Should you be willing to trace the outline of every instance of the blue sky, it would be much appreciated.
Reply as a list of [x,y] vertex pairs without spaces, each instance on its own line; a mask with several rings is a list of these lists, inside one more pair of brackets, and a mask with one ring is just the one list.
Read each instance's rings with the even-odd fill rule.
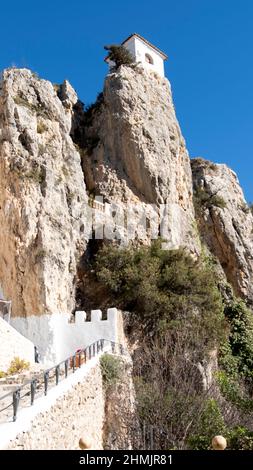
[[237,172],[248,201],[253,201],[252,169],[253,99],[253,0],[129,0],[123,3],[116,0],[99,1],[71,0],[46,0],[42,2],[13,0],[1,4],[1,20],[0,38],[1,42],[0,69],[13,65],[30,68],[56,84],[68,78],[77,91],[81,100],[88,104],[94,101],[98,92],[102,89],[107,67],[103,60],[105,53],[103,45],[120,42],[132,32],[138,32],[167,53],[169,57],[166,67],[166,76],[171,80],[177,115],[191,156],[201,156],[217,162],[225,162]]

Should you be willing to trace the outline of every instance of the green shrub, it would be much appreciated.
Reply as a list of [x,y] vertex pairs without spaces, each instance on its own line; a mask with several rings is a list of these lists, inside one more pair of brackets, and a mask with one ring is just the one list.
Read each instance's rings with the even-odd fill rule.
[[213,207],[217,207],[222,209],[226,208],[226,203],[224,199],[220,196],[216,194],[212,195],[206,191],[204,188],[198,187],[194,189],[193,200],[197,216],[203,207],[204,209]]
[[213,437],[216,435],[223,435],[226,433],[226,429],[223,417],[217,401],[213,399],[208,399],[205,403],[204,407],[195,426],[195,433],[188,438],[188,445],[191,449],[198,450],[206,450],[210,449],[210,445]]
[[226,208],[226,203],[224,199],[220,196],[216,195],[214,195],[211,197],[210,204],[212,206],[214,206],[222,209]]
[[113,385],[118,382],[121,376],[121,372],[122,366],[121,361],[120,359],[109,354],[105,354],[100,358],[100,362],[102,373],[102,375],[103,381],[106,387]]
[[240,300],[236,300],[225,307],[224,312],[230,326],[230,332],[226,349],[221,351],[221,364],[226,371],[231,375],[231,364],[229,368],[230,361],[234,358],[233,366],[237,372],[245,377],[253,384],[253,316],[251,311],[246,306],[244,302]]
[[47,126],[42,122],[38,122],[37,125],[37,133],[41,134],[45,132],[47,130]]
[[134,63],[134,59],[132,55],[124,46],[120,45],[111,45],[107,46],[104,46],[104,49],[108,51],[108,59],[111,61],[115,63],[115,69],[116,69],[122,65],[130,65]]
[[151,247],[131,248],[119,249],[113,246],[106,246],[98,253],[95,268],[98,280],[107,287],[111,295],[122,309],[130,311],[135,318],[142,323],[143,328],[147,331],[160,334],[175,325],[175,331],[180,326],[189,328],[192,333],[192,348],[196,339],[196,349],[200,348],[200,340],[199,335],[205,336],[203,343],[207,349],[213,346],[218,338],[222,335],[223,327],[222,306],[221,297],[215,282],[211,267],[207,266],[201,259],[196,261],[183,250],[164,250],[160,240],[152,243]]
[[[98,281],[102,286],[109,304],[115,303],[124,310],[129,312],[127,328],[130,337],[138,338],[138,345],[134,353],[134,377],[138,409],[141,425],[154,426],[161,431],[157,449],[177,448],[208,449],[215,434],[229,435],[231,426],[245,424],[244,417],[253,411],[253,384],[252,380],[253,362],[253,316],[242,301],[223,302],[217,285],[220,281],[216,273],[216,263],[213,257],[203,255],[198,259],[193,259],[185,250],[162,250],[161,240],[156,240],[151,246],[120,248],[113,245],[108,245],[99,250],[93,267]],[[208,389],[204,388],[203,376],[200,372],[200,368],[209,365],[211,351],[217,351],[219,362],[219,369]],[[250,446],[248,437],[242,442],[234,436],[235,445]],[[218,384],[223,398],[216,402],[217,392]]]
[[253,450],[253,432],[244,427],[242,427],[238,426],[228,432],[227,436],[226,436],[228,440],[228,448],[234,450]]
[[20,357],[15,357],[11,362],[7,372],[7,375],[12,375],[17,373],[21,373],[22,371],[27,370],[30,368],[30,363],[25,361],[25,360],[18,358]]
[[249,396],[242,379],[241,382],[239,377],[233,378],[223,371],[218,371],[216,374],[218,384],[220,388],[221,393],[230,404],[235,405],[237,409],[242,411],[244,413],[253,412],[253,399]]
[[246,306],[242,300],[235,300],[224,307],[224,313],[228,323],[229,331],[226,340],[221,343],[219,354],[219,366],[220,370],[217,374],[217,381],[221,392],[228,402],[234,405],[245,413],[253,411],[253,319],[252,312]]

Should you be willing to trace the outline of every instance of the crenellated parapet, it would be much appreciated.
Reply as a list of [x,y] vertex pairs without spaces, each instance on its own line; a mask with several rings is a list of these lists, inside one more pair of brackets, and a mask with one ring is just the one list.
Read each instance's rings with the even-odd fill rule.
[[111,324],[111,325],[116,321],[118,313],[116,308],[108,308],[106,312],[106,318],[102,319],[103,314],[101,310],[99,309],[95,310],[91,310],[90,320],[87,320],[87,313],[84,311],[76,311],[75,314],[75,324],[81,324],[88,321],[93,322],[91,323],[95,322],[102,321],[104,325],[106,321],[107,322]]
[[103,315],[102,311],[97,309],[91,311],[89,316],[85,311],[76,311],[73,322],[68,315],[60,314],[42,315],[38,316],[34,315],[26,318],[16,317],[11,320],[12,325],[22,334],[33,342],[38,349],[41,358],[43,362],[56,363],[75,353],[78,349],[82,349],[102,338],[103,339],[115,342],[120,342],[122,326],[121,313],[117,308],[109,308]]

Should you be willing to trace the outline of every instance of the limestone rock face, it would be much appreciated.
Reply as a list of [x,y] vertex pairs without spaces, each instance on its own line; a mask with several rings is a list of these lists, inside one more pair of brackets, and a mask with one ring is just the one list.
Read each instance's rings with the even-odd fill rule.
[[84,225],[85,220],[84,209],[87,199],[79,155],[69,135],[72,121],[72,106],[77,99],[74,91],[66,81],[62,90],[63,102],[58,98],[56,90],[50,82],[40,79],[27,69],[10,69],[4,71],[0,84],[0,281],[5,297],[13,299],[13,316],[25,316],[49,313],[70,313],[74,305],[75,276],[77,259],[85,248]]
[[192,225],[194,214],[192,199],[192,180],[189,156],[176,117],[172,99],[170,84],[166,78],[162,78],[151,71],[146,71],[140,67],[132,67],[121,66],[117,71],[108,75],[105,82],[103,101],[90,120],[86,132],[86,140],[90,145],[90,149],[84,157],[83,168],[86,180],[87,188],[94,193],[105,197],[108,202],[116,202],[127,205],[131,204],[141,204],[143,208],[152,205],[168,204],[168,230],[171,237],[172,246],[188,245],[194,252],[197,244]]
[[194,187],[197,201],[199,222],[202,237],[207,244],[211,251],[219,260],[228,280],[232,285],[236,294],[253,302],[253,216],[246,202],[236,174],[224,164],[214,164],[203,159],[198,158],[192,160],[192,166]]

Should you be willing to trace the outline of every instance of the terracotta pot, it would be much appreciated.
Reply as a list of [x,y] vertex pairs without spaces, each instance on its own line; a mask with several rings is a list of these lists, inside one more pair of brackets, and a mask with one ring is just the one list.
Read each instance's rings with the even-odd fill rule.
[[[80,363],[81,365],[85,363],[85,358],[83,354],[82,353],[80,357],[78,354],[75,358],[75,367],[78,368]],[[70,361],[70,368],[73,368],[74,358],[71,358]]]

